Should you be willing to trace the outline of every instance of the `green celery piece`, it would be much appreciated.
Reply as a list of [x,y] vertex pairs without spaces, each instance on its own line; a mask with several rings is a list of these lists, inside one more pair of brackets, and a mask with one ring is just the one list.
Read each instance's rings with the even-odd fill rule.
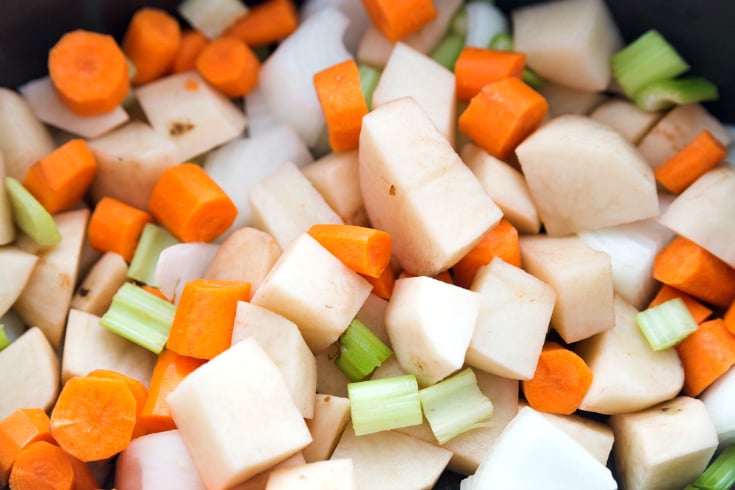
[[392,353],[391,349],[386,346],[378,337],[359,320],[355,318],[338,340],[340,351],[339,355],[335,358],[335,363],[351,382],[363,380],[387,359]]
[[456,62],[464,46],[464,39],[462,36],[455,34],[449,34],[444,38],[431,54],[431,58],[452,72]]
[[500,32],[493,36],[488,46],[489,50],[490,49],[501,51],[513,51],[513,39],[510,33]]
[[682,299],[677,297],[651,308],[638,312],[635,317],[637,325],[643,334],[652,350],[657,351],[665,350],[675,345],[697,329],[697,323]]
[[35,242],[42,247],[49,247],[58,244],[61,240],[61,235],[52,216],[28,190],[18,181],[11,177],[5,177],[5,184],[14,221],[19,228]]
[[371,66],[360,63],[358,65],[358,69],[362,91],[368,108],[372,109],[372,99],[373,93],[379,82],[382,72],[378,69]]
[[155,286],[155,282],[154,278],[156,265],[161,251],[170,246],[180,242],[165,229],[157,225],[148,222],[144,227],[135,252],[128,269],[128,278],[132,279],[151,286]]
[[449,28],[447,34],[455,34],[460,36],[464,39],[467,33],[467,18],[466,5],[463,3],[457,10],[452,17],[449,24]]
[[351,383],[347,385],[350,404],[352,424],[355,434],[359,436],[376,432],[421,424],[423,419],[418,392],[418,385],[415,375],[406,375]]
[[10,340],[8,337],[3,324],[0,323],[0,350],[2,350],[10,344]]
[[701,490],[728,490],[735,487],[735,446],[729,446],[718,456],[692,484],[692,487]]
[[638,91],[634,98],[635,104],[644,111],[657,111],[669,108],[676,105],[716,100],[719,96],[717,86],[702,77],[685,77],[676,79],[663,80],[650,83]]

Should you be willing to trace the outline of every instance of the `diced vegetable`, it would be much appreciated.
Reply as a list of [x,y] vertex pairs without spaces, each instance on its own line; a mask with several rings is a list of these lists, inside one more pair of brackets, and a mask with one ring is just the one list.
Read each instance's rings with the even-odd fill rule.
[[24,251],[12,245],[0,247],[0,270],[4,271],[8,278],[14,279],[0,282],[0,316],[4,315],[13,305],[22,292],[29,279],[38,260],[38,256]]
[[654,170],[654,174],[658,182],[675,194],[679,194],[706,172],[712,169],[727,156],[727,149],[706,130],[703,130],[698,136],[673,157]]
[[717,87],[710,81],[700,77],[687,77],[670,80],[663,80],[647,84],[636,93],[634,100],[637,106],[646,111],[657,111],[667,109],[673,106],[715,100],[719,97]]
[[150,223],[146,223],[144,227],[128,269],[128,277],[135,280],[148,285],[155,286],[155,270],[160,253],[165,249],[179,242],[173,235],[160,226]]
[[267,0],[254,6],[230,24],[224,32],[224,36],[238,38],[251,47],[265,46],[285,39],[297,29],[299,20],[295,6],[291,0]]
[[392,351],[360,321],[356,318],[350,324],[338,340],[340,351],[339,355],[335,358],[335,363],[345,374],[350,381],[354,382],[362,380],[372,373],[382,362],[392,355]]
[[132,83],[140,85],[154,80],[166,74],[171,66],[179,49],[181,41],[181,30],[176,18],[165,11],[160,9],[147,7],[137,10],[130,20],[122,41],[122,48],[125,55],[135,68],[135,73],[131,80]]
[[244,96],[251,92],[257,84],[260,67],[260,63],[257,57],[247,44],[236,38],[230,37],[221,37],[211,41],[202,49],[195,62],[196,68],[203,78],[223,94],[231,98]]
[[9,199],[13,220],[19,228],[41,247],[49,247],[58,244],[62,238],[51,215],[35,197],[19,182],[11,177],[5,177],[4,185]]
[[135,208],[113,198],[104,197],[97,204],[90,218],[88,229],[88,239],[91,246],[101,252],[112,252],[122,257],[126,262],[130,262],[134,255],[145,224],[153,222],[153,218],[145,211]]
[[418,394],[418,384],[414,375],[407,374],[402,376],[392,377],[377,380],[361,381],[348,384],[348,393],[350,404],[352,426],[357,436],[403,427],[420,424],[422,420],[421,404]]
[[178,11],[193,27],[202,32],[210,39],[217,38],[234,22],[240,17],[247,14],[248,10],[247,6],[243,3],[237,0],[184,0],[177,7]]
[[[454,69],[457,87],[457,99],[468,101],[478,94],[483,87],[489,83],[510,76],[519,78],[522,74],[525,63],[525,53],[505,51],[467,46],[461,52],[456,62]],[[472,2],[477,5],[483,2]]]
[[329,459],[336,445],[349,420],[350,414],[350,403],[348,398],[322,394],[317,393],[314,405],[314,413],[312,418],[306,421],[308,427],[312,436],[312,442],[302,450],[305,460],[311,462]]
[[724,490],[732,487],[735,483],[735,447],[729,446],[711,462],[706,469],[692,484],[693,488],[712,490]]
[[413,33],[437,17],[437,12],[433,1],[421,0],[400,0],[398,6],[393,5],[391,1],[385,0],[362,0],[374,26],[391,42],[395,42],[409,34]]
[[75,480],[75,476],[70,456],[56,445],[46,441],[38,441],[23,448],[16,457],[10,475],[9,481],[11,488],[72,488]]
[[684,392],[691,397],[699,395],[704,389],[730,369],[735,363],[735,336],[726,329],[723,320],[719,318],[712,320],[706,321],[699,325],[697,329],[678,344],[675,349],[681,360],[685,375],[684,386]]
[[194,70],[196,67],[196,59],[200,53],[209,42],[208,38],[200,31],[193,29],[184,29],[181,33],[180,43],[172,61],[170,70],[172,74],[176,74]]
[[495,256],[514,266],[521,268],[521,254],[518,231],[510,222],[504,218],[485,235],[478,244],[474,247],[452,267],[452,273],[455,283],[461,287],[470,288],[477,272],[481,267],[490,263]]
[[697,329],[697,324],[681,298],[675,298],[652,308],[647,309],[636,314],[636,321],[649,344],[654,351],[664,350],[675,345]]

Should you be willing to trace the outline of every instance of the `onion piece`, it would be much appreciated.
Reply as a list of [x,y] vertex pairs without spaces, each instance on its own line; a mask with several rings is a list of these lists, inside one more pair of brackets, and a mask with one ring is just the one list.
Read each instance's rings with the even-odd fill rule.
[[180,243],[167,247],[160,253],[155,272],[155,281],[159,286],[161,293],[178,305],[184,286],[188,281],[204,277],[204,274],[219,248],[217,244],[198,242]]
[[301,11],[301,15],[302,21],[326,8],[333,7],[337,9],[349,18],[350,23],[344,37],[345,45],[348,51],[354,55],[365,31],[370,23],[370,19],[365,9],[361,0],[307,0],[302,4]]
[[480,1],[470,2],[466,5],[467,16],[467,32],[464,45],[469,46],[487,48],[495,35],[499,33],[509,33],[508,21],[504,13],[495,5],[491,3]]

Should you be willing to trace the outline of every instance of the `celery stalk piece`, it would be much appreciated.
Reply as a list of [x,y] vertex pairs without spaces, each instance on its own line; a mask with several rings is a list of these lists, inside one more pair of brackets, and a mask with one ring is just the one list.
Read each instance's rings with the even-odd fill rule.
[[735,446],[729,446],[723,451],[691,485],[691,488],[703,490],[729,490],[735,486]]
[[488,46],[489,49],[504,51],[513,51],[513,40],[512,36],[508,33],[503,32],[499,32],[492,38]]
[[449,25],[448,34],[454,34],[458,35],[462,37],[466,36],[467,32],[467,27],[468,23],[466,5],[463,3],[459,9],[455,12],[450,21]]
[[334,362],[351,382],[363,380],[387,359],[392,354],[392,350],[388,347],[359,320],[355,318],[338,340],[340,351]]
[[494,410],[492,402],[480,391],[474,372],[469,367],[462,371],[447,378],[434,385],[419,390],[419,396],[424,414],[428,421],[432,431],[438,442],[442,444],[459,435],[470,430],[489,426],[488,420],[492,417]]
[[423,419],[418,392],[418,382],[413,374],[352,383],[347,384],[353,428],[356,435],[363,435],[381,431],[421,424]]
[[658,111],[677,105],[715,100],[719,97],[717,86],[708,80],[700,77],[685,77],[683,78],[663,80],[651,83],[640,89],[634,97],[634,103],[641,109],[647,111]]
[[147,223],[144,227],[135,252],[128,269],[128,278],[135,280],[148,285],[155,286],[155,271],[160,253],[166,248],[180,242],[165,229],[157,225]]
[[5,184],[14,221],[21,230],[42,247],[49,247],[58,244],[61,240],[61,236],[51,215],[29,191],[17,180],[11,177],[5,177]]
[[117,334],[159,355],[167,341],[176,310],[176,306],[158,297],[131,283],[125,283],[115,294],[110,307],[100,320],[100,325]]
[[461,35],[454,34],[449,34],[444,38],[431,54],[431,58],[452,72],[456,62],[464,46],[464,41]]
[[10,340],[6,334],[4,325],[0,323],[0,350],[4,349],[6,347],[10,344]]
[[368,108],[372,108],[372,99],[373,93],[378,84],[382,72],[378,69],[362,63],[358,65],[358,70],[363,94]]
[[635,317],[637,324],[653,351],[664,350],[675,345],[697,329],[697,323],[681,298],[675,298],[661,304],[637,313]]

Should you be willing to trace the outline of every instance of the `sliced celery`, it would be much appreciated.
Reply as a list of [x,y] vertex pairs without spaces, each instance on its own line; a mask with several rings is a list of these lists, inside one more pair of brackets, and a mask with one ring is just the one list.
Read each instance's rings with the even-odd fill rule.
[[352,382],[363,380],[376,368],[382,364],[393,353],[390,349],[356,317],[338,340],[340,352],[334,362],[348,378]]
[[381,431],[421,424],[423,419],[418,392],[418,384],[415,376],[410,374],[401,376],[351,383],[347,385],[350,403],[351,417],[354,431],[357,436]]
[[487,48],[502,51],[513,51],[513,40],[512,36],[508,33],[503,32],[499,32],[492,38]]
[[3,324],[0,324],[0,350],[4,349],[6,347],[10,344],[10,340],[5,331],[5,328]]
[[455,34],[449,34],[444,38],[431,54],[431,58],[433,59],[446,68],[453,71],[456,62],[464,46],[464,40],[462,36]]
[[163,249],[180,242],[167,231],[161,227],[148,222],[144,227],[135,252],[128,269],[128,277],[142,283],[153,286],[155,285],[154,274],[159,255]]
[[175,313],[176,306],[158,297],[131,283],[126,283],[115,294],[110,307],[100,320],[100,324],[111,331],[157,354],[161,352],[167,341]]
[[366,103],[369,109],[372,108],[372,99],[373,93],[379,81],[382,72],[378,69],[368,65],[363,64],[359,64],[358,69],[360,78],[361,86]]
[[62,238],[52,216],[28,190],[18,181],[11,177],[5,177],[5,184],[14,221],[17,226],[36,243],[42,247],[49,247],[58,244]]
[[468,24],[466,6],[463,2],[459,9],[455,12],[451,20],[449,25],[448,34],[454,34],[459,35],[463,37],[467,35],[467,22]]
[[691,486],[694,488],[702,490],[728,490],[735,487],[735,446],[729,446],[713,461]]
[[696,77],[684,77],[684,78],[664,80],[648,84],[637,92],[634,98],[635,104],[641,109],[647,111],[658,111],[677,105],[715,100],[719,97],[717,86],[704,78]]
[[697,323],[682,299],[677,297],[653,307],[637,313],[635,317],[637,324],[653,351],[659,351],[669,348],[675,345],[697,329]]

